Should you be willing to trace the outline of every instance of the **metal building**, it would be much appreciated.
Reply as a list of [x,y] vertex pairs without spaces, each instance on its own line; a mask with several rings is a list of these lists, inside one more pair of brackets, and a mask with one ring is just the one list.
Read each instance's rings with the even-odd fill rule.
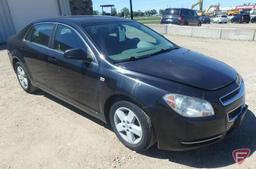
[[69,0],[15,0],[0,0],[0,43],[5,43],[8,38],[9,37],[19,31],[26,25],[34,20],[42,18],[58,16],[62,16],[69,15],[71,14]]

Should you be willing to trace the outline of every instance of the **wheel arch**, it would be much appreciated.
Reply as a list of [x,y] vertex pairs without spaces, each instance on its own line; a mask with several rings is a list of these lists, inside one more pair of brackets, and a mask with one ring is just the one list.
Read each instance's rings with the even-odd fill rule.
[[104,104],[104,110],[103,108],[105,119],[106,119],[106,123],[109,124],[110,121],[108,120],[110,120],[109,117],[110,110],[112,105],[117,102],[120,101],[128,101],[140,107],[141,108],[142,108],[142,104],[141,104],[137,101],[125,95],[121,94],[117,94],[113,95],[107,98],[107,99]]
[[11,59],[13,68],[15,68],[15,64],[18,62],[19,62],[24,65],[24,61],[22,57],[22,56],[18,50],[14,50],[9,52],[11,53],[10,54],[12,58]]
[[19,55],[17,54],[20,54],[14,51],[13,53],[12,51],[12,56],[11,63],[14,71],[16,71],[15,68],[16,63],[19,62],[21,65],[22,63],[22,65],[27,73],[31,81],[32,79],[30,72],[29,72],[24,60],[23,59],[23,58],[18,57]]
[[[143,105],[141,104],[137,101],[127,96],[121,94],[117,94],[109,97],[106,101],[104,105],[104,113],[107,126],[108,125],[110,125],[110,111],[111,107],[115,102],[122,101],[128,101],[138,106],[139,107],[147,114],[143,109]],[[148,116],[147,120],[148,120],[150,127],[152,135],[150,142],[148,146],[149,147],[156,143],[157,141],[155,130],[152,122],[149,116]]]

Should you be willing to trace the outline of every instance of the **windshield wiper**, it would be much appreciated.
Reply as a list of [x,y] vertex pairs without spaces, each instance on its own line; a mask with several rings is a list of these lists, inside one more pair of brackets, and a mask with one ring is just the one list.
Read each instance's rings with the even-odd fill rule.
[[161,50],[151,54],[149,55],[151,56],[163,53],[171,51],[177,49],[179,49],[179,47],[171,47],[173,48],[161,49]]
[[115,63],[125,62],[132,61],[136,61],[142,59],[148,58],[148,57],[162,53],[163,53],[177,49],[179,49],[179,47],[174,47],[166,49],[161,49],[161,50],[154,53],[141,56],[137,57],[133,56],[127,59],[116,61]]

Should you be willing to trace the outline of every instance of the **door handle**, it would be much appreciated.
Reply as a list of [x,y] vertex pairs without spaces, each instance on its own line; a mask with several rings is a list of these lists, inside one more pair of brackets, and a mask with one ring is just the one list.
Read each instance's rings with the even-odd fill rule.
[[54,57],[48,57],[48,59],[46,59],[50,62],[55,63],[57,62],[57,59]]
[[26,46],[21,46],[22,51],[23,50],[26,50]]

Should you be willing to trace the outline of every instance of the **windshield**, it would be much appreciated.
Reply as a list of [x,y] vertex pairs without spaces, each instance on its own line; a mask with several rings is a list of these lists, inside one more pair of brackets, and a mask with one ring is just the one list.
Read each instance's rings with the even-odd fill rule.
[[99,23],[92,25],[84,25],[83,27],[87,33],[94,42],[98,47],[103,54],[109,59],[115,62],[120,62],[129,60],[140,59],[144,57],[148,57],[158,53],[162,52],[176,48],[176,46],[161,36],[150,29],[136,22],[122,22],[104,23]]

